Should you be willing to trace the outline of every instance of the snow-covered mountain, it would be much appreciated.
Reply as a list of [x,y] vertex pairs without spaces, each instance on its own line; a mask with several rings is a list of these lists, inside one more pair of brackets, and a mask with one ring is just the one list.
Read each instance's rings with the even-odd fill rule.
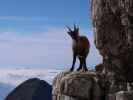
[[3,100],[8,93],[17,86],[24,81],[30,78],[35,78],[33,77],[40,78],[42,80],[44,80],[51,84],[52,84],[53,77],[54,78],[57,74],[57,73],[61,72],[61,70],[53,69],[31,69],[27,68],[21,69],[15,68],[17,69],[0,69],[0,100]]

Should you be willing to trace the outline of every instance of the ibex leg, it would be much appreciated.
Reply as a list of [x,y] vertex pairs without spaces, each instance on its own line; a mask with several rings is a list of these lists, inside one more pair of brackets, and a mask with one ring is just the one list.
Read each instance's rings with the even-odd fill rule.
[[83,58],[81,57],[79,57],[80,63],[79,68],[76,70],[78,71],[82,69],[83,63]]
[[86,63],[86,59],[84,59],[83,62],[83,69],[86,71],[88,71]]
[[71,71],[75,70],[74,69],[75,64],[76,60],[76,55],[74,53],[73,57],[73,61],[72,66],[70,70]]

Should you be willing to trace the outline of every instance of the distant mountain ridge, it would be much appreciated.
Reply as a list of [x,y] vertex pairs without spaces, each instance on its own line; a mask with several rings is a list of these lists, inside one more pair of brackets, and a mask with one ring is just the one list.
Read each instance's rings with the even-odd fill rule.
[[46,82],[37,78],[34,78],[30,79],[24,82],[17,87],[7,96],[5,100],[52,100],[52,86]]
[[30,79],[35,77],[40,79],[43,80],[44,80],[50,84],[52,84],[52,81],[55,76],[60,72],[62,71],[59,69],[43,69],[37,68],[39,69],[21,68],[0,68],[0,74],[1,72],[0,77],[0,100],[4,100],[4,99],[11,91],[12,90],[26,80]]

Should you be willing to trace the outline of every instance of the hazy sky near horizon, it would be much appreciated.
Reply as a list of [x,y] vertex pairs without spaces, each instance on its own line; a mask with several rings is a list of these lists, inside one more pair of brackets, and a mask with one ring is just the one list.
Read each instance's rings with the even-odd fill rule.
[[66,68],[71,65],[72,61],[71,38],[67,35],[65,26],[67,25],[72,27],[74,23],[78,24],[80,27],[80,32],[87,36],[89,39],[91,43],[91,51],[89,56],[88,57],[87,62],[88,66],[93,66],[97,64],[101,61],[101,58],[94,46],[93,41],[93,34],[91,22],[90,11],[90,4],[89,0],[2,0],[0,4],[0,59],[0,67],[22,67],[31,67],[35,68],[39,67],[48,68],[55,68],[53,67],[60,68]]

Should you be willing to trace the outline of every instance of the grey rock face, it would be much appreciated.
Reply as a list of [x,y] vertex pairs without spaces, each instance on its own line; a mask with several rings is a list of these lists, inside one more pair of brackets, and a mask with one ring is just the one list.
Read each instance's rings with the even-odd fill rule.
[[[103,63],[99,65],[96,66],[96,70],[98,77],[99,75],[99,81],[100,85],[104,90],[105,88],[105,94],[106,98],[103,100],[131,100],[133,93],[128,91],[132,91],[132,85],[129,86],[128,84],[132,84],[133,82],[133,33],[133,0],[92,0],[92,14],[93,26],[95,42],[96,47],[99,51],[103,58]],[[116,94],[120,91],[124,91],[124,93]]]
[[133,100],[133,91],[127,92],[128,91],[124,92],[126,91],[121,91],[117,93],[116,96],[116,100]]
[[110,59],[110,63],[112,64],[112,69],[115,69],[116,72],[120,74],[122,74],[126,81],[133,81],[133,77],[131,77],[133,70],[133,61],[130,59],[133,59],[133,1],[131,0],[92,0],[92,17],[94,29],[95,39],[95,43],[97,48],[103,57],[103,58],[107,58]]
[[57,75],[57,76],[53,82],[53,93],[52,91],[53,96],[53,100],[99,100],[99,99],[101,95],[100,88],[97,82],[97,78],[95,73],[93,72],[64,72],[61,74]]

